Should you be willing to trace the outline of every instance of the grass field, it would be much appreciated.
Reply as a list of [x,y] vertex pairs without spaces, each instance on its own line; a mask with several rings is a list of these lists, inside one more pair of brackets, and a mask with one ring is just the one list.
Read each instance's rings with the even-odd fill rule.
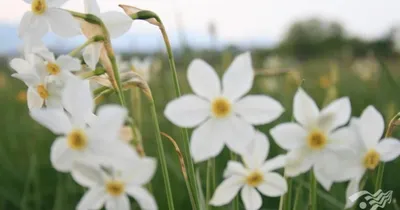
[[[16,209],[33,210],[51,209],[58,210],[67,210],[74,209],[85,189],[75,183],[69,175],[56,172],[51,166],[49,158],[50,147],[55,136],[35,122],[30,118],[23,93],[26,89],[23,83],[10,77],[11,72],[4,58],[1,63],[0,74],[0,210],[12,210]],[[262,132],[269,134],[269,129],[280,122],[290,121],[292,113],[292,102],[294,94],[301,80],[304,79],[303,87],[317,102],[320,107],[326,102],[342,96],[349,96],[352,104],[352,116],[359,116],[363,109],[369,105],[374,105],[384,116],[386,123],[400,110],[400,89],[396,82],[400,77],[400,63],[398,59],[384,60],[384,66],[378,64],[378,69],[374,76],[368,81],[361,80],[351,69],[352,62],[348,59],[315,59],[306,61],[294,66],[300,74],[300,78],[294,78],[287,73],[276,76],[278,86],[275,91],[267,89],[269,81],[262,74],[256,77],[252,92],[270,95],[282,103],[286,111],[279,119],[272,124],[258,127]],[[165,105],[175,96],[167,60],[163,57],[163,64],[160,72],[152,77],[150,84],[156,103],[161,130],[174,138],[182,148],[179,128],[167,121],[163,115]],[[191,208],[184,181],[181,172],[177,155],[171,143],[165,139],[164,143],[176,209],[181,210],[186,210]],[[146,154],[157,158],[157,151],[154,132],[147,101],[145,97],[141,97],[141,110],[137,112],[135,118],[141,130]],[[318,196],[319,209],[334,210],[344,208],[346,183],[340,183],[333,186],[330,192],[326,192],[320,186]],[[400,198],[400,159],[386,164],[383,185],[383,191],[394,190],[393,198]],[[293,201],[298,196],[297,210],[307,209],[308,193],[308,173],[293,179],[292,197]],[[160,209],[167,209],[163,182],[160,167],[152,182],[152,190]],[[179,77],[183,93],[191,92],[186,79],[186,69],[192,57],[178,60]],[[222,182],[222,172],[230,155],[227,150],[216,159],[217,167],[216,184]],[[221,55],[208,59],[198,55],[211,63],[221,75],[228,59]],[[279,204],[279,198],[264,198],[264,209],[277,209]],[[270,158],[283,152],[269,136],[271,144]],[[202,163],[195,166],[200,169],[200,173],[205,193],[205,175],[206,163]],[[372,188],[375,174],[370,171],[366,189],[372,192]],[[261,67],[262,59],[259,55],[253,55],[254,67]],[[115,95],[103,99],[102,103],[117,102]],[[400,137],[400,129],[395,129],[394,137]],[[335,71],[336,82],[332,81],[332,71]],[[396,209],[395,205],[389,204],[386,209]],[[231,206],[225,206],[217,209],[231,209]],[[132,209],[138,209],[137,204]],[[131,94],[127,92],[127,98]]]

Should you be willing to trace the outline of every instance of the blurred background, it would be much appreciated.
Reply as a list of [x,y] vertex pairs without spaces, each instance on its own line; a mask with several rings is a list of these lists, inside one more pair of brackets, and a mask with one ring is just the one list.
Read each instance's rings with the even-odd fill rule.
[[[398,82],[400,78],[400,1],[396,0],[285,0],[279,1],[249,0],[98,0],[102,12],[111,11],[122,11],[117,4],[126,4],[154,11],[160,16],[165,25],[173,47],[183,93],[191,92],[186,79],[186,68],[194,58],[202,58],[211,64],[221,76],[237,54],[244,51],[252,51],[253,63],[257,75],[251,92],[270,95],[282,103],[287,111],[278,121],[257,128],[268,134],[269,129],[280,122],[290,121],[294,94],[300,83],[321,107],[342,96],[350,96],[353,116],[358,116],[367,105],[374,105],[383,115],[387,123],[400,109],[400,98]],[[21,0],[0,0],[0,209],[23,209],[30,210],[53,209],[57,210],[74,209],[84,189],[75,184],[68,174],[57,173],[51,166],[49,159],[49,150],[55,136],[29,118],[26,102],[26,88],[23,83],[10,77],[12,71],[7,64],[12,58],[19,57],[22,43],[17,34],[19,21],[30,6]],[[114,49],[120,54],[121,66],[133,57],[152,57],[149,83],[156,101],[162,131],[172,136],[181,147],[180,131],[163,117],[163,113],[166,103],[175,97],[163,39],[157,28],[145,22],[135,21],[127,34],[113,41]],[[139,126],[147,155],[157,156],[153,129],[145,97],[127,91],[127,96],[132,98],[132,112]],[[191,209],[176,153],[170,142],[164,141],[170,171],[176,209]],[[318,194],[321,209],[344,209],[346,184],[342,183],[334,186],[329,193],[321,188]],[[50,49],[58,54],[67,53],[86,41],[83,36],[65,39],[49,33],[43,40]],[[400,160],[395,160],[385,167],[384,191],[393,190],[393,198],[400,198]],[[299,196],[299,209],[306,209],[308,194],[307,175],[294,179],[293,193]],[[161,174],[159,169],[152,183],[154,193],[161,210],[167,208]],[[222,172],[230,156],[227,150],[217,158],[217,184],[222,180]],[[63,8],[83,12],[83,0],[69,0]],[[279,198],[264,198],[265,209],[278,209]],[[271,157],[284,152],[271,139]],[[115,95],[100,98],[99,103],[117,103]],[[366,189],[373,193],[374,173],[370,172]],[[203,179],[206,163],[198,165]],[[385,209],[397,209],[395,201]],[[231,209],[230,205],[215,209]],[[400,133],[396,131],[393,136],[400,138]]]

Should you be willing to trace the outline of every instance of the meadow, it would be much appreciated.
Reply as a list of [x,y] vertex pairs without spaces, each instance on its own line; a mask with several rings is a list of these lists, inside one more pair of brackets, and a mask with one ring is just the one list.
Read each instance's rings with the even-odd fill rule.
[[[40,210],[44,209],[63,210],[74,209],[85,190],[73,181],[69,174],[60,173],[53,169],[49,159],[50,147],[56,136],[30,118],[26,100],[26,85],[10,76],[12,71],[8,66],[8,59],[1,60],[0,77],[0,209],[9,210],[19,209],[24,210]],[[344,57],[314,58],[271,69],[263,67],[264,55],[252,53],[254,69],[258,72],[251,92],[267,94],[281,102],[285,109],[284,114],[273,123],[256,127],[269,136],[271,147],[269,158],[285,152],[274,143],[268,129],[282,122],[291,121],[293,97],[300,84],[314,98],[320,107],[341,96],[350,96],[352,108],[352,116],[359,116],[368,105],[373,105],[383,114],[386,124],[400,109],[399,81],[400,83],[400,58],[393,58],[381,60],[374,59],[375,70],[369,70],[370,65],[362,66],[362,74],[372,74],[363,79],[353,69],[356,58]],[[153,74],[149,84],[155,101],[161,130],[175,139],[182,151],[182,141],[179,128],[167,120],[163,113],[166,105],[175,95],[167,59],[164,54],[156,55],[161,60],[160,71]],[[163,138],[175,206],[179,210],[191,209],[190,203],[184,179],[182,175],[178,156],[171,142]],[[186,71],[190,61],[195,58],[202,58],[211,64],[221,76],[236,54],[228,50],[223,52],[199,53],[193,54],[189,57],[178,53],[176,58],[179,80],[183,93],[191,93],[186,76]],[[139,101],[129,105],[134,110],[134,117],[141,133],[145,153],[149,156],[158,157],[154,131],[148,102],[142,93]],[[338,183],[328,192],[319,186],[318,191],[318,209],[344,209],[346,183]],[[393,190],[393,201],[384,208],[399,210],[396,199],[400,199],[400,185],[399,178],[400,158],[385,165],[383,191]],[[294,209],[301,210],[308,208],[309,191],[308,172],[290,180],[292,184],[289,196]],[[167,209],[163,180],[160,166],[151,182],[151,188],[160,210]],[[216,180],[211,185],[211,190],[222,181],[222,172],[231,156],[226,148],[223,153],[216,158]],[[195,165],[202,183],[203,192],[206,193],[206,161]],[[279,198],[263,198],[263,204],[270,209],[278,209]],[[372,193],[376,172],[369,172],[365,189]],[[112,94],[101,99],[100,103],[118,103],[116,95]],[[125,92],[127,99],[131,99],[136,89]],[[212,209],[233,209],[232,204],[220,208],[212,207]],[[400,138],[400,129],[395,128],[394,137]],[[280,72],[280,69],[289,69],[289,72]],[[133,201],[133,209],[139,209]],[[124,54],[124,59],[132,56]],[[245,209],[240,202],[240,209]]]

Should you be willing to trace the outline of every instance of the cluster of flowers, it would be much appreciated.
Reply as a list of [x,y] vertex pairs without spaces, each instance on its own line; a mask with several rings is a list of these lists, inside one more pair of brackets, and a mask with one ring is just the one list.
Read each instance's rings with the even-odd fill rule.
[[[349,98],[340,98],[320,111],[313,99],[300,87],[295,95],[293,103],[293,115],[296,122],[283,123],[273,128],[270,133],[276,143],[289,152],[266,161],[269,151],[269,141],[266,135],[256,130],[254,126],[270,123],[280,117],[285,110],[279,102],[266,95],[244,95],[252,89],[254,74],[250,53],[245,53],[236,57],[225,73],[221,82],[213,68],[202,60],[194,60],[188,68],[187,76],[194,94],[185,95],[168,103],[164,113],[169,120],[180,127],[195,128],[191,136],[190,147],[191,156],[195,162],[201,162],[217,156],[223,149],[225,145],[233,152],[241,155],[244,164],[236,161],[229,161],[223,176],[226,178],[217,188],[210,202],[211,205],[220,206],[230,202],[241,189],[241,197],[246,209],[259,209],[262,205],[261,194],[272,197],[281,196],[287,192],[287,181],[279,174],[273,171],[284,167],[285,176],[294,177],[313,169],[316,179],[327,191],[336,182],[351,180],[347,192],[349,196],[358,190],[360,180],[366,170],[376,168],[379,163],[393,160],[400,155],[400,142],[392,137],[380,140],[384,131],[384,121],[380,113],[372,106],[367,107],[359,118],[351,118],[351,107]],[[89,189],[78,205],[77,209],[100,209],[104,204],[107,209],[130,209],[128,194],[136,199],[142,209],[156,210],[157,206],[155,200],[142,186],[150,181],[156,169],[156,161],[149,157],[141,157],[127,144],[120,139],[120,131],[127,117],[127,109],[116,105],[106,105],[98,109],[97,114],[93,114],[94,106],[93,97],[88,81],[79,79],[75,74],[82,69],[80,60],[68,55],[62,55],[57,58],[40,42],[40,38],[49,31],[49,25],[53,32],[66,37],[80,32],[79,25],[70,13],[57,7],[68,0],[24,0],[32,5],[32,11],[25,14],[20,25],[20,36],[25,42],[25,59],[17,58],[12,60],[10,65],[16,72],[13,76],[23,81],[28,87],[28,104],[32,118],[59,136],[54,142],[51,148],[51,161],[55,169],[61,172],[70,172],[76,182]],[[119,12],[101,13],[95,0],[85,0],[86,12],[101,17],[112,37],[118,37],[130,28],[131,18]],[[104,43],[93,43],[85,47],[83,54],[84,61],[92,70],[96,69]]]

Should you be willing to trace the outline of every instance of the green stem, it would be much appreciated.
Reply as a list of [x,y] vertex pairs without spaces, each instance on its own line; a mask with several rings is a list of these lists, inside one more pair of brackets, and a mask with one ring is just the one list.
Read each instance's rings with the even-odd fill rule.
[[[236,210],[240,210],[239,203],[239,196],[237,196],[234,198],[233,205],[233,209]],[[236,161],[237,161],[237,155],[231,151],[230,153],[231,159],[231,160]]]
[[296,191],[295,198],[293,206],[293,210],[297,210],[297,208],[299,204],[298,204],[301,192],[301,187],[299,184],[297,188],[296,189]]
[[[380,163],[378,167],[378,169],[375,184],[375,192],[381,189],[382,184],[383,180],[384,172],[384,167],[385,167],[384,163]],[[397,113],[391,120],[388,125],[388,127],[385,134],[385,138],[387,138],[391,136],[396,125],[397,125],[396,122],[399,117],[400,117],[400,113]]]
[[87,79],[94,76],[99,76],[105,73],[106,73],[105,69],[101,68],[98,68],[93,71],[86,72],[79,74],[79,77],[83,79]]
[[284,210],[282,209],[289,210],[291,209],[291,199],[292,183],[292,179],[290,178],[285,178],[288,184],[288,189],[287,193],[286,193],[280,197],[280,199],[279,210]]
[[104,39],[104,37],[100,36],[95,36],[89,39],[83,44],[75,49],[68,54],[71,56],[75,56],[84,49],[84,48],[93,43],[103,41]]
[[207,165],[206,180],[206,198],[207,206],[207,210],[211,210],[211,205],[209,205],[209,202],[211,198],[212,189],[211,191],[212,179],[211,175],[212,171],[212,159],[211,159],[207,161]]
[[313,172],[314,171],[310,171],[310,189],[309,193],[310,193],[309,199],[310,197],[309,206],[310,207],[309,209],[313,210],[317,210],[317,184],[315,176]]
[[160,164],[161,162],[161,167],[164,180],[165,188],[168,204],[168,209],[170,210],[174,210],[174,206],[172,193],[168,170],[165,153],[164,151],[163,144],[161,137],[158,119],[155,104],[154,99],[150,101],[150,104],[151,114],[156,131],[156,138],[158,150],[159,158]]

